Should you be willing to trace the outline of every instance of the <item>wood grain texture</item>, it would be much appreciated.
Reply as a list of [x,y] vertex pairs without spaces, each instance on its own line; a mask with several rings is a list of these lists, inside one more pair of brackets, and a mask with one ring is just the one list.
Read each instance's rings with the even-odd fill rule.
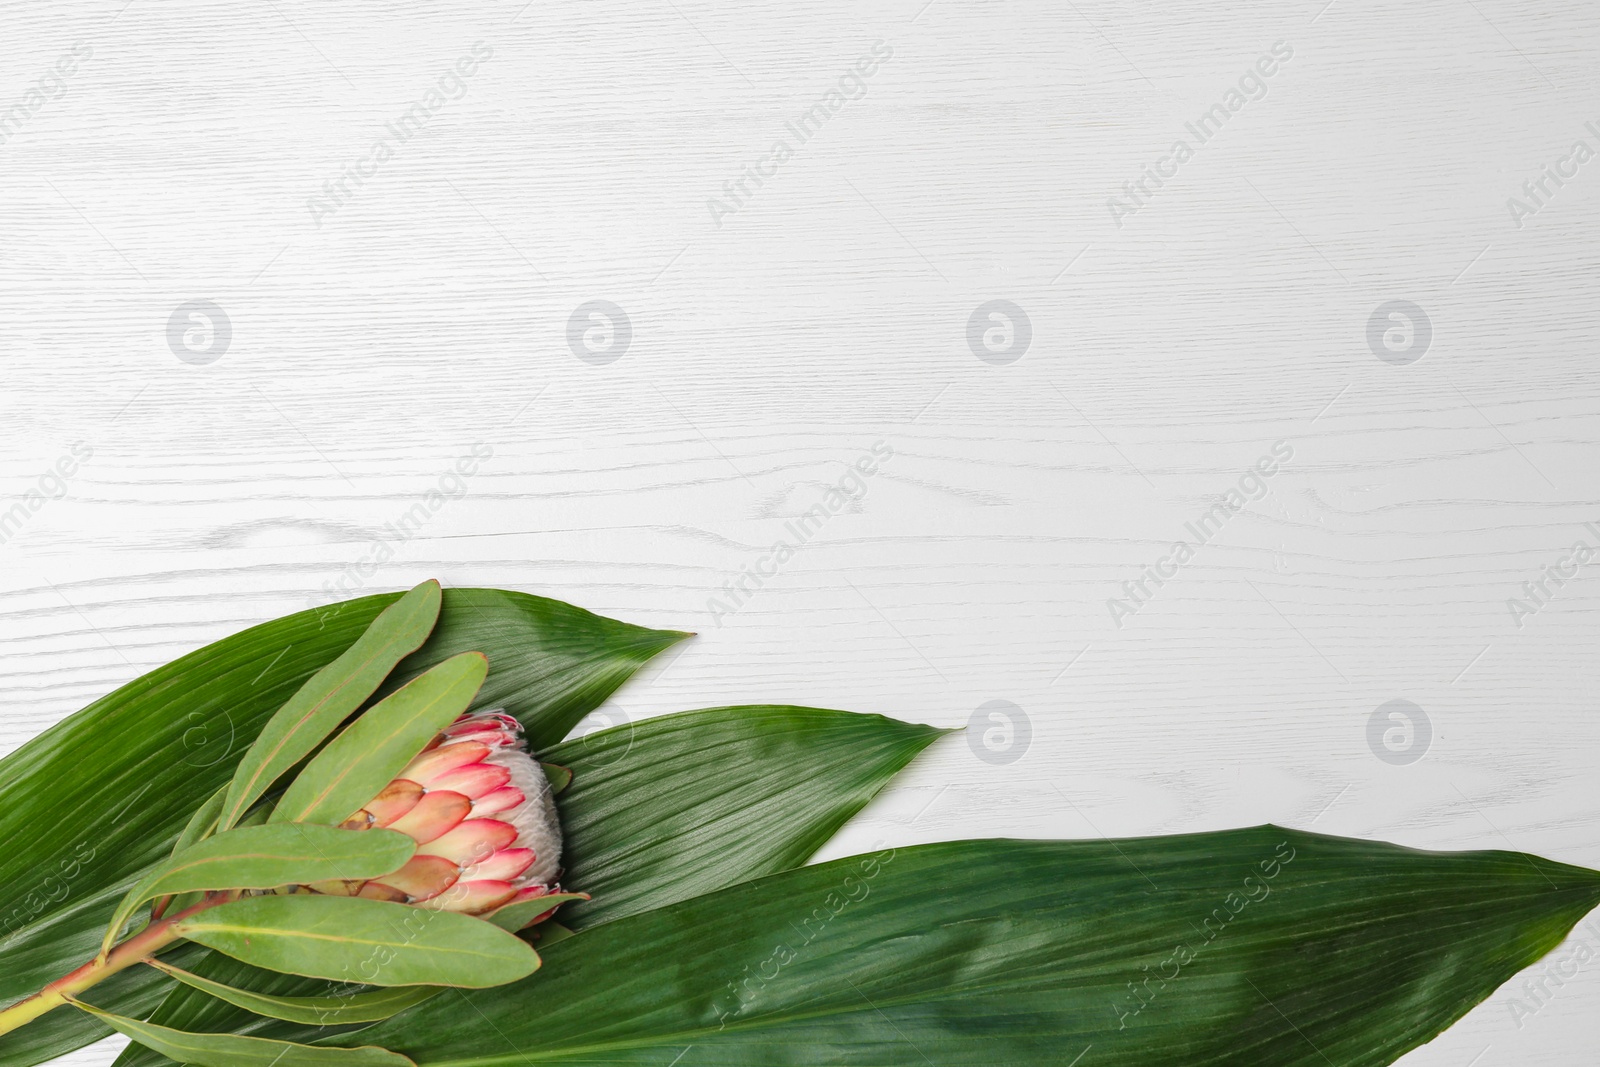
[[[0,515],[26,509],[0,545],[0,745],[5,751],[116,685],[203,643],[344,589],[400,589],[424,578],[538,591],[635,622],[702,633],[603,710],[609,720],[722,704],[787,700],[961,726],[991,699],[1024,709],[1032,740],[1014,763],[989,764],[961,737],[942,742],[825,853],[966,836],[1068,837],[1190,831],[1271,821],[1436,848],[1512,847],[1600,867],[1597,559],[1518,624],[1507,602],[1600,525],[1593,226],[1600,218],[1600,160],[1585,163],[1517,225],[1506,202],[1583,140],[1600,151],[1600,12],[1576,0],[1347,0],[1150,7],[1113,1],[712,4],[689,0],[315,5],[113,0],[65,8],[13,4],[0,13],[0,106],[26,109],[2,144]],[[1404,1063],[1409,1067],[1590,1063],[1600,982],[1592,963],[1537,1003],[1515,984]],[[1278,441],[1294,456],[1120,628],[1107,608]],[[893,456],[736,612],[713,603],[880,441]],[[829,119],[719,221],[707,207],[879,42],[893,53]],[[318,225],[307,202],[359,160],[479,42],[493,52]],[[1433,326],[1423,359],[1393,366],[1368,348],[1368,317],[1391,299],[1420,304]],[[1025,309],[1033,338],[1020,361],[991,366],[968,348],[968,317],[995,298]],[[568,317],[592,299],[624,308],[633,339],[616,362],[591,366],[568,347]],[[222,358],[196,366],[168,347],[168,316],[192,299],[220,304],[233,330]],[[1396,697],[1423,708],[1433,732],[1424,758],[1396,766],[1368,747],[1369,719]],[[1294,53],[1203,145],[1185,131],[1281,41]],[[1181,139],[1193,154],[1118,227],[1107,204]],[[30,88],[83,45],[63,91],[27,111]],[[112,1042],[62,1062],[109,1064]],[[228,739],[197,737],[194,759],[210,759]]]

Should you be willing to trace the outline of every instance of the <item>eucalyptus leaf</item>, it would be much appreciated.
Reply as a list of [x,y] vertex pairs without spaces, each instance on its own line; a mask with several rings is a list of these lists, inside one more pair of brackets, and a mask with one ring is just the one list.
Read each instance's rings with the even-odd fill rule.
[[301,771],[274,808],[269,822],[340,823],[374,798],[441,731],[470,706],[489,670],[485,655],[467,651],[444,661],[377,703],[337,735]]
[[73,1001],[75,1005],[137,1042],[175,1060],[205,1067],[416,1067],[407,1057],[374,1046],[363,1046],[344,1049],[320,1048],[259,1038],[216,1033],[189,1033],[110,1013],[81,1001]]
[[227,830],[282,775],[308,755],[375,692],[402,659],[417,650],[434,630],[443,596],[438,582],[429,580],[416,586],[382,611],[356,641],[343,654],[316,673],[272,717],[241,760],[230,783],[217,825]]
[[158,865],[128,891],[111,921],[102,944],[102,952],[108,950],[139,905],[160,896],[200,891],[230,889],[264,889],[335,879],[364,880],[395,872],[414,855],[416,843],[404,834],[385,829],[357,831],[302,824],[275,824],[234,829],[205,839]]
[[[316,672],[343,653],[400,594],[379,594],[298,613],[250,628],[153,670],[61,722],[0,761],[0,947],[7,965],[0,969],[0,1005],[21,998],[93,956],[117,902],[143,869],[165,857],[197,808],[230,779],[240,756],[275,712]],[[502,706],[526,724],[539,745],[554,742],[653,656],[687,636],[610,620],[559,601],[499,589],[449,589],[432,637],[394,671],[385,687],[395,687],[454,654],[478,649],[492,658],[495,673],[480,692],[477,707]],[[0,1039],[0,1064],[30,1067],[107,1036],[107,1027],[83,1013],[58,1011]],[[135,968],[99,988],[117,990],[117,1009],[140,1016],[175,983],[145,968]]]
[[261,993],[228,985],[152,959],[150,964],[180,982],[205,994],[255,1014],[299,1024],[317,1027],[381,1021],[441,993],[443,986],[401,986],[363,991],[342,995],[284,997]]
[[213,793],[211,797],[195,810],[194,814],[179,835],[173,847],[173,855],[208,837],[216,831],[221,812],[229,786],[224,786]]
[[559,795],[570,785],[573,773],[572,769],[546,762],[541,765],[554,795]]
[[255,966],[303,976],[379,986],[434,985],[476,988],[510,982],[535,972],[540,959],[528,944],[492,924],[471,916],[353,897],[296,894],[249,897],[205,910],[175,925],[180,935]]
[[1116,1067],[1381,1066],[1434,1037],[1507,979],[1551,950],[1600,898],[1600,873],[1509,852],[1432,853],[1265,826],[1210,834],[1077,842],[964,841],[889,850],[791,871],[599,926],[545,947],[546,967],[536,980],[464,995],[467,1004],[435,1001],[360,1033],[359,1039],[402,1050],[424,1067],[627,1064],[921,1065],[927,1067],[1088,1062]]
[[513,933],[520,931],[538,916],[573,901],[590,899],[587,894],[555,893],[503,906],[487,917],[493,924]]

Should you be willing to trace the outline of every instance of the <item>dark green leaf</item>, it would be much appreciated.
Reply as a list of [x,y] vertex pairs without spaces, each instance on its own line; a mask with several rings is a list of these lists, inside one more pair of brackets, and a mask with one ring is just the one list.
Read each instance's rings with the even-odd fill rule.
[[310,1026],[326,1026],[379,1021],[388,1018],[441,992],[442,986],[403,986],[337,995],[314,997],[283,997],[260,993],[227,985],[158,961],[149,961],[152,965],[184,984],[254,1014]]
[[488,673],[488,659],[480,652],[465,652],[446,660],[384,698],[344,729],[300,772],[273,809],[270,822],[340,823],[374,798],[441,731],[469,707]]
[[382,611],[363,634],[344,653],[310,678],[265,725],[241,760],[230,783],[218,825],[226,830],[282,775],[309,754],[376,691],[401,660],[418,649],[432,632],[440,611],[442,593],[437,580],[421,583]]
[[366,1067],[416,1067],[410,1059],[381,1048],[366,1046],[343,1049],[319,1048],[265,1039],[217,1033],[189,1033],[114,1014],[76,1000],[76,1005],[135,1041],[173,1059],[203,1067]]
[[470,916],[360,898],[299,894],[250,897],[202,911],[174,927],[183,936],[255,966],[314,978],[388,986],[424,984],[475,988],[509,982],[532,974],[539,967],[539,958],[528,944],[492,924]]
[[1076,1056],[1105,1067],[1378,1067],[1429,1040],[1507,979],[1548,952],[1600,898],[1600,874],[1511,852],[1434,853],[1265,827],[1212,834],[1097,842],[957,842],[901,849],[791,871],[599,926],[546,947],[546,966],[535,982],[525,982],[425,1004],[358,1036],[407,1053],[425,1067],[627,1064],[729,1065],[954,1065],[1071,1063]]
[[160,896],[208,890],[233,889],[264,889],[338,879],[363,880],[398,871],[415,853],[416,841],[404,834],[388,830],[353,831],[324,826],[289,823],[247,827],[227,831],[201,841],[156,866],[128,892],[111,921],[101,947],[108,950],[139,905]]
[[[345,651],[399,594],[382,594],[300,613],[255,627],[183,657],[122,687],[0,760],[0,950],[0,1005],[24,996],[92,957],[117,902],[144,868],[167,855],[197,807],[230,780],[238,759],[267,721],[313,674]],[[461,651],[480,650],[491,658],[496,670],[479,694],[478,707],[502,706],[531,726],[538,745],[552,743],[649,659],[686,635],[618,623],[556,601],[497,589],[447,589],[439,622],[427,643],[398,667],[388,684],[395,685]],[[0,1040],[0,1063],[15,1067],[37,1064],[107,1035],[108,1028],[77,1012],[56,1012]],[[150,997],[173,987],[170,980],[138,967],[113,980],[129,997],[118,1009],[139,1015]]]
[[577,929],[802,864],[898,772],[945,731],[873,715],[788,706],[760,705],[716,708],[665,716],[589,734],[548,751],[550,760],[573,768],[573,783],[559,801],[566,834],[564,886],[588,893],[595,899],[563,909],[562,922]]

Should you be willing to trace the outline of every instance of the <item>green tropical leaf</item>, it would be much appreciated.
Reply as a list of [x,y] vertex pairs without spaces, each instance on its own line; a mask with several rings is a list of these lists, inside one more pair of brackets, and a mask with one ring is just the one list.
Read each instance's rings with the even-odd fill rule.
[[446,660],[379,701],[336,736],[301,771],[274,808],[269,822],[340,823],[376,796],[441,731],[471,705],[488,672],[488,660],[480,652],[465,652]]
[[[101,699],[0,760],[0,950],[0,1005],[19,999],[92,957],[118,901],[146,867],[170,854],[174,841],[203,802],[230,781],[237,761],[268,720],[311,676],[348,649],[399,594],[381,594],[299,613],[251,628],[158,668]],[[391,688],[461,651],[482,650],[496,669],[478,696],[478,707],[502,706],[532,728],[537,744],[553,743],[649,659],[687,635],[626,625],[550,599],[492,589],[449,589],[432,637],[394,671]],[[101,1039],[111,1031],[80,1012],[58,1011],[0,1039],[0,1064],[29,1067]],[[97,1000],[129,1015],[148,1014],[151,998],[165,995],[175,983],[145,968],[132,968],[97,990]]]
[[705,893],[743,880],[801,865],[921,751],[947,731],[875,715],[778,705],[715,708],[658,717],[589,734],[551,749],[546,757],[573,770],[573,781],[559,803],[566,834],[564,886],[589,893],[595,899],[563,909],[562,922],[576,929]]
[[593,928],[546,947],[546,965],[537,980],[464,995],[470,1005],[434,1001],[333,1044],[371,1041],[403,1051],[424,1067],[678,1063],[678,1067],[760,1064],[955,1067],[1082,1062],[1113,1067],[1379,1067],[1432,1038],[1503,982],[1548,952],[1600,898],[1600,874],[1511,852],[1430,853],[1268,827],[1187,836],[1092,842],[971,841],[906,848],[791,871]]
[[434,985],[475,988],[506,983],[534,973],[540,959],[527,943],[483,920],[466,915],[352,897],[300,894],[250,897],[211,908],[175,924],[180,935],[258,967],[315,978],[383,986]]
[[218,826],[228,829],[282,775],[308,755],[367,700],[406,656],[416,651],[428,638],[438,619],[443,595],[437,580],[421,583],[383,610],[345,652],[310,678],[269,720],[238,765],[227,791]]
[[441,992],[442,986],[402,986],[318,997],[286,997],[269,995],[227,985],[153,959],[149,964],[189,987],[254,1014],[309,1026],[333,1026],[384,1020]]
[[75,1005],[137,1042],[173,1059],[203,1067],[361,1067],[416,1067],[411,1059],[378,1047],[366,1046],[345,1049],[319,1048],[266,1039],[215,1033],[191,1033],[168,1028],[108,1012],[81,1001],[73,1001]]
[[388,830],[351,831],[326,826],[289,823],[247,827],[224,832],[197,843],[155,867],[127,893],[111,921],[102,944],[102,952],[109,949],[139,905],[156,897],[198,891],[228,889],[264,889],[336,879],[363,880],[395,872],[415,854],[416,841],[404,834]]
[[[540,948],[554,941],[567,924],[582,925],[652,908],[803,863],[898,772],[945,731],[873,715],[781,706],[752,706],[684,712],[590,734],[555,749],[574,772],[573,785],[558,801],[565,834],[566,885],[606,895],[592,904],[567,904],[556,921],[540,925]],[[186,989],[172,996],[154,1019],[186,1029],[239,1029],[297,1040],[313,1040],[316,1031],[256,1019]],[[227,958],[205,961],[204,973],[216,980],[289,997],[322,992],[318,983],[257,970]],[[115,1067],[153,1067],[164,1062],[140,1049],[128,1049]]]

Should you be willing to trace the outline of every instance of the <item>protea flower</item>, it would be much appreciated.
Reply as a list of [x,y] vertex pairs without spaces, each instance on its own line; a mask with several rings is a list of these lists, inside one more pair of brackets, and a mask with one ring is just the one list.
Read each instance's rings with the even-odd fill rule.
[[[541,765],[526,751],[520,722],[499,708],[464,714],[432,740],[374,799],[340,825],[346,829],[384,828],[404,833],[417,842],[416,855],[397,871],[374,880],[320,882],[305,888],[313,892],[357,896],[473,915],[489,915],[505,906],[557,892],[562,839],[551,785]],[[544,912],[524,925],[531,926],[549,915]]]

